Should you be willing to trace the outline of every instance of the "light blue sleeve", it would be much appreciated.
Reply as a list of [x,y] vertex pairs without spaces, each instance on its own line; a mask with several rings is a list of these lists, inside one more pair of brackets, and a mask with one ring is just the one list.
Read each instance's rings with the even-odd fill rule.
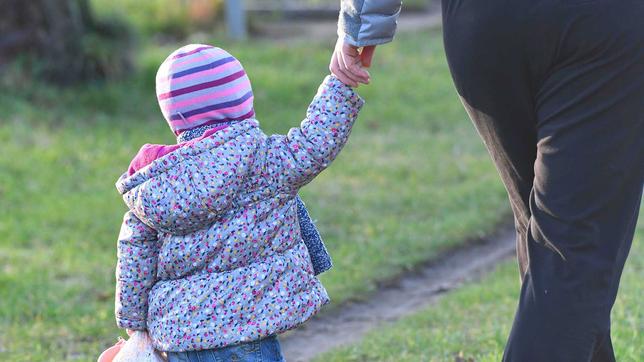
[[338,37],[344,37],[346,42],[358,47],[383,44],[392,41],[397,28],[397,20],[400,14],[401,4],[401,0],[342,0],[338,24]]

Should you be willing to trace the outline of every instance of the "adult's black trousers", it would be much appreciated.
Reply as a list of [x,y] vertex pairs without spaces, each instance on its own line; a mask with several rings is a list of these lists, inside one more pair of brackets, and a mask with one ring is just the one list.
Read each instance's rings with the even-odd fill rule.
[[615,300],[622,271],[631,245],[641,203],[644,175],[644,0],[443,0],[444,41],[449,66],[459,95],[488,150],[507,189],[515,218],[518,256],[522,281],[520,299],[503,358],[512,362],[615,361],[610,336],[610,312]]

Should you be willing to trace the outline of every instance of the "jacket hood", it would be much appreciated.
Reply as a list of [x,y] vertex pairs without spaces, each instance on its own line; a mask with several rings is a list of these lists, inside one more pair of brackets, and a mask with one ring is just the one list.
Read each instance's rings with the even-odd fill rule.
[[[257,138],[263,135],[256,120],[250,119],[232,125],[198,141],[178,148],[156,159],[132,174],[125,172],[116,183],[116,187],[130,210],[146,224],[160,231],[181,235],[197,230],[216,220],[219,216],[230,208],[233,197],[238,191],[245,174],[249,172],[249,162],[239,163],[240,167],[234,170],[230,169],[237,159],[252,158],[254,146]],[[211,171],[206,175],[201,171],[207,167]],[[158,148],[152,147],[148,152],[158,152]],[[239,147],[239,143],[243,143],[246,147]],[[161,203],[168,207],[158,207]]]

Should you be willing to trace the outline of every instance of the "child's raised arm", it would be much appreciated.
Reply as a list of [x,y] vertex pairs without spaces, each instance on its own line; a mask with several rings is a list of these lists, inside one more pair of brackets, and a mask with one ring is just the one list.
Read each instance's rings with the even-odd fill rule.
[[287,135],[273,135],[267,139],[267,154],[264,174],[279,188],[294,192],[310,181],[328,166],[336,157],[346,143],[354,123],[364,102],[352,89],[333,76],[327,76],[320,86],[316,95],[308,108],[306,119],[301,122],[300,128],[292,128]]
[[143,330],[147,328],[147,318],[148,294],[155,281],[159,247],[156,231],[145,224],[135,216],[131,210],[125,214],[118,240],[118,250],[117,254],[118,260],[116,271],[116,283],[115,312],[117,324],[120,328],[136,330]]

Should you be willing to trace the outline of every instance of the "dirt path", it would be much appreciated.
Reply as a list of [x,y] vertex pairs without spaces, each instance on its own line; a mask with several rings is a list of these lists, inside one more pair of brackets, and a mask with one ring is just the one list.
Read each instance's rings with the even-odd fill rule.
[[[269,39],[278,43],[282,42],[325,41],[333,42],[337,36],[336,34],[337,24],[336,20],[315,20],[307,19],[305,20],[292,20],[280,22],[259,22],[254,25],[254,32],[257,33],[256,38],[261,39]],[[402,13],[398,21],[398,26],[397,33],[423,30],[427,29],[438,28],[441,26],[441,14],[440,5],[431,6],[427,12],[417,13]]]
[[281,339],[282,347],[287,361],[292,362],[309,361],[316,356],[339,346],[357,342],[369,331],[386,323],[390,323],[435,303],[440,296],[458,287],[465,281],[479,279],[501,261],[515,254],[515,235],[513,229],[505,228],[492,238],[469,244],[435,258],[436,261],[423,266],[416,272],[401,276],[397,281],[385,286],[370,296],[367,301],[350,303],[331,312],[320,315]]

